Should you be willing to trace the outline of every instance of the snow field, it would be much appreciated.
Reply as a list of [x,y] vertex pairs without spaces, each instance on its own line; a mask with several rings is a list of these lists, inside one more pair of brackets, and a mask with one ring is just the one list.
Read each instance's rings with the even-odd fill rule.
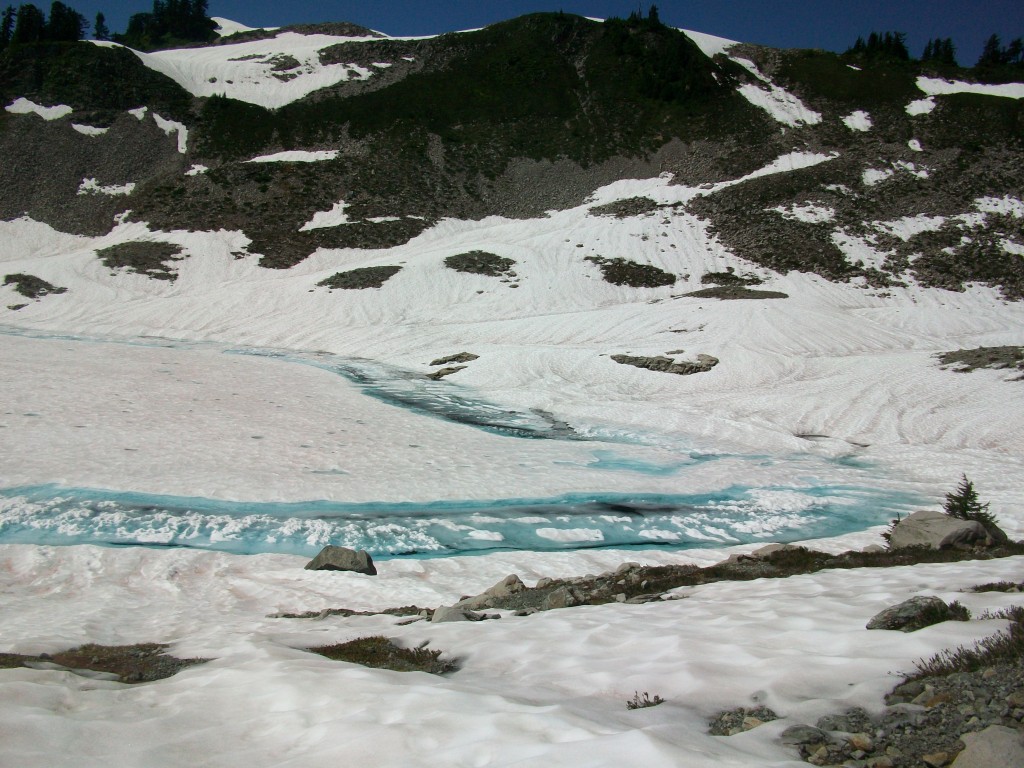
[[[385,563],[379,576],[303,571],[301,558],[278,556],[235,557],[203,552],[0,546],[0,585],[10,597],[0,608],[8,650],[27,653],[54,652],[85,641],[118,644],[163,639],[179,657],[203,656],[214,660],[157,683],[129,687],[59,672],[21,669],[0,671],[9,694],[0,700],[6,756],[20,764],[161,766],[234,766],[327,765],[342,760],[386,765],[616,765],[779,766],[799,764],[794,753],[773,741],[784,726],[856,705],[878,712],[882,696],[914,662],[952,644],[969,643],[1005,626],[1002,621],[949,622],[910,634],[864,630],[867,620],[880,609],[919,593],[960,600],[976,613],[1012,604],[1012,594],[964,594],[957,590],[988,581],[1017,578],[1022,559],[822,573],[779,580],[715,584],[678,590],[681,599],[643,606],[599,605],[476,624],[410,624],[385,616],[301,620],[269,619],[267,613],[341,607],[374,609],[409,603],[434,606],[480,590],[516,571],[530,584],[539,576],[599,571],[628,559],[665,562],[666,554],[612,552],[565,555],[512,555]],[[396,673],[329,661],[300,649],[381,633],[410,648],[425,642],[462,662],[460,671],[442,678],[419,673]],[[767,704],[785,718],[732,738],[707,736],[707,721],[723,708]],[[666,704],[630,712],[624,706],[636,690],[664,696]],[[697,562],[723,553],[695,553]]]

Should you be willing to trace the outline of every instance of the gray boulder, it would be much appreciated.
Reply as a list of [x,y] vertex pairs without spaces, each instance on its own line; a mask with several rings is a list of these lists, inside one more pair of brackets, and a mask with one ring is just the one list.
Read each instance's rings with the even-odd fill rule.
[[895,525],[891,532],[890,545],[891,549],[900,549],[909,547],[924,546],[934,549],[941,549],[951,547],[968,547],[979,545],[991,546],[995,542],[980,522],[955,518],[938,511],[926,510],[913,513]]
[[1024,765],[1024,735],[1019,730],[998,725],[993,725],[980,732],[974,733],[965,733],[960,737],[967,747],[960,753],[952,764],[952,768],[1019,768]]
[[949,608],[944,601],[936,597],[916,596],[897,605],[888,608],[875,615],[868,623],[866,628],[870,630],[881,629],[909,632],[933,624],[947,620],[949,613]]
[[482,615],[458,606],[440,606],[434,612],[431,618],[432,623],[456,622],[461,621],[479,621],[486,618]]
[[798,724],[786,728],[780,735],[780,740],[782,744],[790,746],[803,746],[815,744],[824,744],[831,741],[829,734],[817,728],[804,724]]
[[376,575],[377,571],[369,554],[363,550],[357,551],[343,547],[328,545],[321,550],[316,557],[304,567],[308,570],[323,570],[350,571],[370,575]]
[[494,607],[500,601],[528,588],[515,573],[506,577],[501,581],[486,590],[482,594],[465,598],[456,603],[456,607],[476,610]]

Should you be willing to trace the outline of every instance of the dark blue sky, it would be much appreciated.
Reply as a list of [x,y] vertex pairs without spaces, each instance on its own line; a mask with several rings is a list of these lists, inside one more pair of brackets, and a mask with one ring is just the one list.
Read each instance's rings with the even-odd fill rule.
[[[888,30],[906,31],[911,54],[917,57],[930,37],[953,37],[961,65],[975,63],[985,39],[994,32],[1005,40],[1024,36],[1024,0],[792,0],[786,3],[761,0],[665,0],[657,3],[662,20],[669,24],[738,40],[780,47],[801,47],[845,50],[859,35]],[[210,15],[227,17],[254,27],[325,21],[350,21],[393,35],[426,35],[476,27],[536,11],[559,11],[597,17],[624,16],[641,6],[645,12],[651,0],[639,3],[634,0],[435,0],[209,0]],[[91,20],[102,10],[112,31],[123,31],[131,14],[152,8],[152,0],[63,0]],[[48,10],[49,0],[36,0],[35,4]]]

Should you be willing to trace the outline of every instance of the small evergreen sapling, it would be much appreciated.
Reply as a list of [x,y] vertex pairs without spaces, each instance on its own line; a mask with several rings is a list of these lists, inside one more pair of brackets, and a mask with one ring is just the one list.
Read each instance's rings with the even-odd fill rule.
[[1010,540],[1007,535],[999,526],[996,517],[988,511],[989,503],[981,504],[971,481],[963,474],[960,484],[954,492],[947,494],[944,509],[946,514],[959,519],[976,521],[982,524],[991,540],[1000,544],[1008,544]]
[[978,495],[972,483],[964,474],[956,490],[947,494],[943,507],[946,514],[957,519],[972,520],[982,523],[986,527],[998,525],[995,516],[988,511],[989,503],[981,504],[978,499]]

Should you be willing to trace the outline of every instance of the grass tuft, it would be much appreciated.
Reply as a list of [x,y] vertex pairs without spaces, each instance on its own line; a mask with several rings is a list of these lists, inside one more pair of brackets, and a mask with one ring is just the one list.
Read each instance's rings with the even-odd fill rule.
[[928,659],[915,662],[916,672],[907,676],[908,681],[935,676],[943,676],[960,672],[971,672],[1002,663],[1020,663],[1024,658],[1024,607],[1014,606],[992,614],[985,614],[981,618],[1005,619],[1012,622],[1008,629],[980,641],[970,648],[959,646],[954,649],[942,651]]
[[641,696],[639,692],[635,692],[633,698],[627,701],[627,709],[632,710],[651,707],[659,705],[665,702],[665,699],[656,694],[652,699],[647,691],[645,691]]
[[439,675],[454,671],[459,667],[454,660],[440,658],[442,653],[440,650],[432,650],[422,646],[414,649],[401,648],[385,636],[370,636],[339,644],[309,648],[310,651],[334,660],[359,664],[367,667],[386,669],[403,672],[420,671]]

